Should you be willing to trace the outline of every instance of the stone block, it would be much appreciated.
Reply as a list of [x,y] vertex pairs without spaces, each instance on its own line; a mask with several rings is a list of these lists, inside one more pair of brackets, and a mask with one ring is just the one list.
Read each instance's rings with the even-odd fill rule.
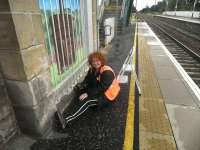
[[16,105],[20,105],[18,106],[25,105],[32,106],[37,104],[37,101],[34,94],[32,90],[33,90],[29,82],[16,81],[8,80],[5,82],[7,83],[9,96],[11,100],[13,105],[15,106]]
[[40,104],[33,107],[14,107],[16,114],[16,115],[20,128],[24,133],[29,134],[33,136],[41,136],[48,129],[52,127],[52,123],[55,111],[55,99],[54,95],[50,95],[50,96],[44,99]]
[[9,0],[11,11],[18,12],[20,11],[25,12],[37,12],[41,11],[39,9],[39,4],[38,6],[39,2],[36,0]]
[[3,83],[1,86],[0,84],[0,104],[1,102],[2,100],[3,102],[3,98],[5,97],[5,88]]
[[15,119],[13,114],[10,115],[5,118],[1,120],[0,121],[0,135],[5,139],[7,139],[16,129],[17,131],[17,127]]
[[4,119],[10,114],[12,114],[12,110],[8,103],[4,103],[3,106],[1,103],[0,110],[0,120]]
[[0,5],[0,12],[9,11],[10,11],[9,3],[8,0],[1,0]]
[[33,34],[34,35],[32,20],[32,15],[30,14],[14,14],[12,15],[13,17],[13,21],[15,25],[15,28],[19,43],[20,49],[24,49],[33,46],[31,45],[35,45],[34,40]]
[[4,75],[4,76],[6,79],[19,80],[26,80],[26,76],[24,71],[23,64],[21,57],[21,54],[16,52],[17,53],[10,51],[4,53],[2,52],[0,52],[0,62]]
[[6,149],[6,147],[5,149],[6,145],[3,141],[3,138],[0,134],[0,149],[2,150]]
[[[0,112],[4,110],[5,109],[7,108],[3,108],[4,106],[5,105],[10,106],[11,105],[10,102],[8,95],[7,90],[4,84],[4,82],[1,86],[0,84]],[[1,116],[1,112],[0,114]]]
[[[40,14],[25,14],[21,13],[23,14],[13,14],[13,21],[15,25],[15,28],[19,43],[20,49],[25,49],[30,47],[36,45],[43,43],[44,43],[44,41],[41,29],[42,28],[41,26],[42,22],[40,22],[41,18]],[[39,33],[36,33],[37,32]]]
[[10,50],[19,50],[19,46],[16,34],[14,25],[11,14],[0,14],[0,32],[1,30],[0,35],[0,53],[3,49],[3,51]]
[[[0,87],[4,85],[4,80],[0,77]],[[0,92],[0,96],[1,96],[1,92]],[[1,76],[1,75],[0,75]]]
[[42,25],[42,20],[41,15],[32,15],[32,19],[34,34],[34,40],[35,42],[33,43],[40,44],[44,44],[44,33]]
[[3,76],[1,72],[1,69],[0,71],[0,80],[3,80]]
[[39,46],[34,46],[22,51],[21,53],[22,57],[22,59],[27,80],[29,80],[33,78],[33,77],[37,75],[41,72],[45,70],[49,67],[48,59],[48,55],[47,51],[44,46],[45,45],[37,45]]
[[[0,70],[0,88],[5,86],[5,83],[4,78]],[[1,96],[1,88],[0,90],[0,98]]]
[[27,49],[22,51],[21,54],[18,52],[14,52],[10,51],[3,53],[4,52],[0,52],[0,62],[4,75],[5,78],[7,79],[24,81],[32,79],[33,77],[37,75],[41,72],[45,70],[49,67],[48,56],[47,51],[44,46],[45,45],[41,45],[37,46],[33,46]]
[[21,106],[26,107],[32,107],[39,104],[45,96],[46,97],[52,90],[52,85],[51,83],[49,70],[48,70],[33,78],[32,80],[24,82],[20,81],[16,81],[8,80],[6,81],[8,89],[9,96],[11,100],[13,105],[17,107]]
[[36,99],[40,100],[41,99],[45,98],[46,97],[51,93],[53,88],[52,86],[50,72],[49,70],[46,71],[33,78],[31,81],[32,86],[34,94],[35,94]]

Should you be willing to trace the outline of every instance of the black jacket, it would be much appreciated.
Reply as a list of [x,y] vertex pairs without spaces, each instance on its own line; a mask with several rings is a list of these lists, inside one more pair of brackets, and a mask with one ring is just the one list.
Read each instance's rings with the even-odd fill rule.
[[[114,75],[112,71],[108,70],[104,71],[101,75],[100,74],[99,72],[95,72],[95,69],[90,68],[85,78],[82,83],[85,85],[86,85],[85,91],[88,95],[89,97],[94,98],[98,98],[100,96],[104,96],[104,93],[109,87],[112,83],[114,79]],[[97,79],[99,76],[100,75],[100,79],[102,80],[98,81]]]

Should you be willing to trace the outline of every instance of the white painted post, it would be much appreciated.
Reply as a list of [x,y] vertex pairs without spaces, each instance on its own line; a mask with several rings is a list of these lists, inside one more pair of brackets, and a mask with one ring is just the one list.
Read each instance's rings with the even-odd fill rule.
[[176,0],[175,11],[175,15],[176,17],[176,13],[178,4],[178,0]]
[[192,14],[192,19],[194,14],[196,3],[197,5],[197,0],[194,1],[194,2]]
[[166,6],[165,11],[169,10],[168,9],[168,0],[164,0],[166,1]]

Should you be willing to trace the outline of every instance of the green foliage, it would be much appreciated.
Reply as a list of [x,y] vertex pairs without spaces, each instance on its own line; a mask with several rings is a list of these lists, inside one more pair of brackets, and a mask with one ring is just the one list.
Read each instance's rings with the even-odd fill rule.
[[150,13],[157,12],[161,13],[161,12],[165,11],[166,6],[166,2],[164,1],[160,1],[162,2],[158,2],[157,5],[153,5],[152,7],[148,7],[148,6],[142,10],[141,11],[141,12],[146,13]]

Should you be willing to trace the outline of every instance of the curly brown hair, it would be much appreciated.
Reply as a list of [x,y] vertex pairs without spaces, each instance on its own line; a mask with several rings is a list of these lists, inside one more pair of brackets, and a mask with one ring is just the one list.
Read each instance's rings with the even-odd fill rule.
[[102,66],[105,65],[106,61],[106,59],[104,55],[102,53],[98,52],[95,52],[91,53],[88,57],[88,62],[91,66],[92,64],[92,60],[95,58],[101,61]]

